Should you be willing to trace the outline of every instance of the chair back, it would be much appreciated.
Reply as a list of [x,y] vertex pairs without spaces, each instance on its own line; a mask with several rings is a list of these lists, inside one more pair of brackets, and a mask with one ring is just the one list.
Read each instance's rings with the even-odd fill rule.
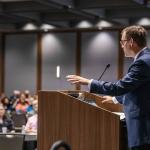
[[13,135],[9,134],[11,135],[5,134],[7,135],[3,134],[5,135],[0,134],[0,149],[3,150],[12,150],[10,149],[15,150],[23,150],[24,136],[25,135]]
[[27,119],[26,115],[24,114],[13,114],[12,117],[13,123],[14,121],[14,126],[15,130],[21,130],[22,126],[25,125],[26,125]]

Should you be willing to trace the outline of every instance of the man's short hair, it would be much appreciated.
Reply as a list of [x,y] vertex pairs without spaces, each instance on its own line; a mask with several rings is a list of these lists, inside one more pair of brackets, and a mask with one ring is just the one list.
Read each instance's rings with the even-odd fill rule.
[[139,47],[143,47],[146,46],[146,41],[147,31],[141,26],[136,25],[127,27],[126,28],[122,30],[122,34],[125,33],[127,40],[130,40],[131,38],[136,42]]

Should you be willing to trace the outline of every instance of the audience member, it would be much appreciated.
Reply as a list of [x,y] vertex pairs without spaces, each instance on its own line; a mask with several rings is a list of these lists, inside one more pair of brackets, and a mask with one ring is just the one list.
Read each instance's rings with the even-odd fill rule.
[[7,128],[7,131],[9,131],[13,130],[13,121],[5,115],[5,109],[3,105],[1,103],[0,105],[0,132],[2,132],[2,128],[5,127]]
[[11,111],[12,109],[12,105],[10,103],[10,99],[9,101],[8,97],[4,96],[6,97],[4,97],[1,99],[1,103],[2,103],[6,111]]
[[37,123],[38,115],[37,117],[38,107],[38,101],[36,100],[34,100],[32,104],[33,106],[33,110],[34,108],[35,114],[31,117],[29,117],[27,123],[25,127],[25,131],[29,133],[37,133]]
[[25,95],[23,92],[20,96],[20,99],[19,97],[15,103],[16,103],[16,108],[15,106],[16,113],[26,113],[27,111],[27,109],[29,105],[27,101],[26,100]]
[[0,98],[0,102],[1,104],[1,100],[5,97],[5,93],[1,93]]
[[16,101],[16,99],[20,97],[20,91],[18,90],[14,90],[13,93],[14,94],[9,97],[11,98],[9,98],[13,105],[14,101]]

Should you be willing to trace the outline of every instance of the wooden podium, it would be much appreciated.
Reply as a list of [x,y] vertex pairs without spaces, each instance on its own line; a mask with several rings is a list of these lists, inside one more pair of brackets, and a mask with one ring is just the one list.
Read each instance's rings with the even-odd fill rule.
[[123,150],[124,146],[122,140],[122,130],[120,118],[121,117],[111,112],[120,112],[122,109],[120,105],[110,104],[101,104],[101,96],[94,94],[86,92],[81,92],[82,98],[83,100],[78,99],[78,95],[79,91],[41,91],[38,93],[39,97],[38,134],[38,150],[50,150],[53,143],[59,140],[64,140],[70,145],[72,150]]

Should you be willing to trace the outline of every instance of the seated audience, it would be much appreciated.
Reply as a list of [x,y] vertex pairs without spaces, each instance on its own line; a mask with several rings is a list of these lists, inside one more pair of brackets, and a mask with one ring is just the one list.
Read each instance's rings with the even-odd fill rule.
[[28,104],[29,102],[29,107],[27,109],[27,116],[30,116],[34,114],[35,113],[36,113],[33,108],[33,104],[35,100],[36,102],[38,100],[38,96],[36,95],[35,95],[29,99]]
[[29,90],[25,90],[24,92],[26,100],[27,101],[29,101],[33,99],[32,95],[31,95]]
[[26,102],[25,94],[23,93],[21,94],[19,99],[17,99],[16,104],[16,108],[15,106],[16,113],[26,113],[27,111],[27,109],[29,105],[27,101]]
[[19,90],[14,90],[13,92],[13,96],[12,94],[9,99],[10,99],[11,103],[13,104],[16,100],[17,99],[19,98],[21,93],[20,92]]
[[33,106],[33,110],[34,108],[35,114],[33,116],[29,117],[27,123],[25,127],[25,131],[29,133],[37,133],[37,123],[38,115],[37,117],[38,105],[38,101],[36,100],[34,100],[32,104]]
[[2,103],[4,107],[7,112],[11,112],[12,110],[12,106],[9,99],[7,99],[9,98],[5,96],[5,98],[4,96],[1,100],[1,104]]
[[[37,134],[37,124],[38,114],[37,116],[38,108],[38,100],[32,99],[32,100],[30,99],[33,110],[32,116],[28,118],[28,120],[25,127],[25,132],[28,133],[32,133]],[[33,140],[35,141],[29,141],[25,142],[25,146],[24,149],[28,149],[33,150],[37,149],[37,141]]]
[[3,105],[1,103],[0,105],[0,132],[2,132],[2,128],[5,127],[6,127],[8,132],[12,130],[13,130],[13,122],[10,118],[6,117],[5,113],[5,109]]
[[0,102],[1,104],[1,100],[5,97],[5,93],[1,93],[0,96]]
[[9,97],[10,103],[12,106],[12,113],[14,114],[16,112],[15,108],[17,103],[17,99],[21,98],[20,97],[20,91],[18,90],[14,90],[13,93],[14,94]]
[[34,113],[33,104],[32,106],[33,100],[30,99],[30,101],[28,101],[29,107],[28,105],[27,112],[27,117],[29,117],[33,115]]

